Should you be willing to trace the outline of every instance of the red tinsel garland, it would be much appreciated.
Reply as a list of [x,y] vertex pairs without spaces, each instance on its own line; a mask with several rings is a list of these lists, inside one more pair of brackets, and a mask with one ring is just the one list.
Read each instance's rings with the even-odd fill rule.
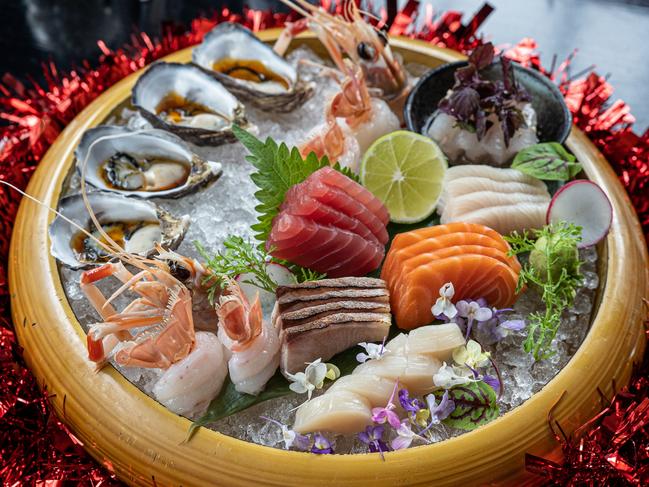
[[[117,81],[151,62],[177,50],[196,44],[216,23],[228,20],[243,23],[254,31],[281,26],[295,16],[248,9],[239,15],[225,8],[211,18],[197,18],[187,30],[168,24],[161,39],[155,40],[143,33],[134,37],[130,45],[114,51],[99,41],[103,55],[94,69],[86,62],[81,70],[60,74],[52,63],[45,67],[46,88],[34,84],[28,88],[8,74],[0,80],[0,118],[10,123],[0,129],[0,178],[24,189],[35,168],[63,128],[90,102]],[[48,403],[47,391],[41,392],[34,378],[25,366],[12,327],[7,279],[7,262],[10,236],[20,197],[1,186],[0,191],[0,477],[5,485],[59,485],[66,481],[98,486],[117,483],[108,465],[100,466],[84,453],[82,445],[52,413]],[[560,465],[538,457],[527,456],[527,468],[555,484],[584,483],[599,485],[614,483],[642,484],[649,481],[649,362],[646,358],[628,388],[616,395],[599,415],[568,438],[557,437],[564,449],[565,461]],[[636,135],[630,128],[634,120],[627,105],[621,101],[608,103],[613,90],[605,79],[593,73],[584,79],[574,80],[569,77],[569,60],[552,73],[542,67],[533,39],[526,39],[505,53],[510,57],[555,79],[560,86],[574,117],[575,124],[585,131],[607,158],[627,189],[649,238],[649,131]],[[451,11],[435,17],[431,8],[424,9],[421,30],[413,30],[419,5],[411,0],[396,16],[390,28],[390,34],[411,36],[467,53],[482,42],[475,32],[493,9],[486,3],[468,23],[462,24],[462,13]],[[335,0],[321,0],[323,7],[336,11]],[[383,11],[381,23],[387,19]]]

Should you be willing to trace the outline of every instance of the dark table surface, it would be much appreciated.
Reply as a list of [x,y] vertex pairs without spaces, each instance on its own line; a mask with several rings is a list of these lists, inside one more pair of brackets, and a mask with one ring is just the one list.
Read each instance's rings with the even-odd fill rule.
[[[512,44],[527,36],[537,39],[544,59],[548,65],[554,53],[562,60],[576,47],[580,50],[573,65],[575,71],[593,64],[601,74],[610,74],[616,96],[628,102],[637,118],[637,129],[643,129],[649,125],[649,107],[645,90],[649,83],[649,64],[646,53],[649,36],[649,0],[625,1],[603,0],[489,0],[496,9],[480,30],[497,45]],[[0,33],[0,75],[8,71],[23,79],[27,74],[39,80],[42,62],[52,60],[63,70],[87,60],[94,62],[99,54],[96,42],[100,38],[113,48],[127,42],[131,33],[140,29],[156,36],[163,21],[187,22],[201,13],[210,13],[225,2],[234,10],[240,10],[244,3],[253,8],[284,9],[277,1],[269,0],[26,0],[1,0],[0,17],[3,21]],[[437,13],[451,8],[473,14],[482,4],[483,0],[422,0],[431,4]]]

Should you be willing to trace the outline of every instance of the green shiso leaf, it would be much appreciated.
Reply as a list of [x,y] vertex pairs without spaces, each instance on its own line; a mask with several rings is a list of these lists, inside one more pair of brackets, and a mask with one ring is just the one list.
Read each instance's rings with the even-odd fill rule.
[[569,180],[578,174],[582,169],[581,163],[577,162],[575,157],[571,154],[560,144],[556,142],[548,142],[534,145],[521,150],[515,157],[511,167],[524,173],[542,180],[555,181],[565,181]]
[[280,206],[283,202],[287,191],[293,186],[303,181],[314,172],[324,167],[330,166],[357,182],[359,178],[348,168],[343,168],[337,163],[332,166],[326,156],[320,159],[312,152],[304,159],[296,147],[290,148],[284,143],[279,144],[269,137],[263,142],[247,131],[235,125],[233,131],[238,140],[247,148],[250,153],[245,159],[257,169],[250,177],[255,184],[260,189],[254,194],[260,204],[255,208],[259,215],[257,223],[252,226],[259,241],[265,242],[270,232],[273,218],[278,214]]
[[[233,383],[227,378],[219,395],[211,401],[205,414],[193,422],[188,432],[187,442],[199,428],[249,408],[257,404],[276,398],[294,394],[289,388],[289,383],[278,371],[269,381],[262,392],[257,396],[241,393],[236,391]],[[338,354],[331,359],[327,361],[336,365],[343,376],[351,373],[358,364],[356,356],[362,349],[358,347],[354,347]]]
[[[472,382],[462,385],[455,386],[449,390],[449,399],[453,400],[455,404],[455,410],[442,422],[446,425],[460,429],[469,431],[474,429],[491,421],[499,416],[500,412],[495,391],[486,383],[480,381],[478,382]],[[441,390],[434,393],[439,401],[445,391]]]

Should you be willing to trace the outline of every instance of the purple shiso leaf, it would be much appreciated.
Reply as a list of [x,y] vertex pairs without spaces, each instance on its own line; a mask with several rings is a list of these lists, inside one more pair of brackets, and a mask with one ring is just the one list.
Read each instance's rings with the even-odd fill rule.
[[470,87],[463,87],[453,92],[450,98],[450,102],[455,116],[461,121],[468,122],[471,116],[479,109],[480,101],[480,97],[477,91]]
[[493,61],[494,55],[494,48],[493,43],[489,42],[480,46],[476,47],[469,57],[469,63],[475,66],[479,70],[483,69],[490,65]]

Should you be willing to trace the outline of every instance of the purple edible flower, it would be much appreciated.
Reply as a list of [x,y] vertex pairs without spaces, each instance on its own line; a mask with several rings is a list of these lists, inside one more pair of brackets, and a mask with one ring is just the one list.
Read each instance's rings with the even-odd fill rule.
[[439,403],[436,403],[436,399],[434,394],[430,394],[425,397],[430,411],[430,426],[441,423],[445,419],[454,411],[456,406],[453,400],[449,399],[449,391],[446,389]]
[[474,321],[479,322],[484,322],[490,320],[494,314],[490,308],[486,307],[486,303],[484,299],[478,299],[480,300],[472,301],[460,300],[455,304],[459,316],[466,319],[466,339],[468,340]]
[[398,394],[400,404],[405,411],[415,414],[424,407],[424,404],[416,398],[410,398],[408,389],[401,389]]
[[395,450],[405,449],[409,447],[415,438],[423,439],[417,433],[413,432],[409,423],[406,419],[399,426],[396,431],[398,436],[394,438],[391,443],[392,448]]
[[398,381],[397,379],[392,393],[385,407],[377,407],[372,409],[372,421],[378,424],[389,423],[394,429],[399,428],[401,421],[398,415],[393,410],[397,408],[393,402],[398,385]]
[[504,309],[498,310],[494,308],[493,311],[493,318],[487,321],[479,323],[478,326],[481,332],[487,335],[488,343],[495,343],[500,341],[507,336],[513,331],[519,331],[525,328],[526,324],[524,320],[520,319],[515,319],[507,320],[504,315],[506,312],[513,311],[512,309]]
[[384,427],[379,425],[380,426],[368,426],[364,432],[358,433],[358,437],[360,441],[368,445],[369,451],[373,453],[380,452],[382,457],[383,452],[390,450],[388,446],[382,439],[384,431]]
[[495,376],[494,376],[486,374],[482,377],[482,381],[488,385],[493,388],[496,393],[499,393],[501,386],[499,379]]
[[320,433],[316,433],[314,436],[314,443],[310,451],[315,454],[330,454],[334,452],[330,442]]

